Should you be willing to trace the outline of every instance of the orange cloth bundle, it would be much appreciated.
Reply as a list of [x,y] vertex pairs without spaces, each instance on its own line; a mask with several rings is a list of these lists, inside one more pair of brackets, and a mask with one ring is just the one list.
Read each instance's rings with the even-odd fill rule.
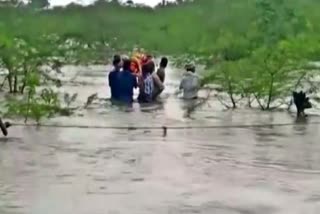
[[147,62],[148,59],[146,55],[145,54],[135,53],[131,58],[131,64],[130,68],[133,73],[136,74],[141,74],[142,70],[142,65]]

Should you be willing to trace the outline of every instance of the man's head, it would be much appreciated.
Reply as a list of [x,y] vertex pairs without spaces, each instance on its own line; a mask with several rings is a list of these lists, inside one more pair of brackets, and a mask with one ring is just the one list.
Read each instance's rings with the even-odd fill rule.
[[130,70],[131,60],[127,59],[124,59],[123,62],[123,66],[122,66],[124,71],[129,71]]
[[195,71],[195,65],[192,63],[190,63],[185,66],[186,71],[194,73]]
[[113,62],[112,63],[115,68],[121,68],[122,66],[122,60],[120,55],[114,55],[113,60]]
[[155,65],[153,61],[150,61],[146,63],[142,66],[142,70],[144,74],[148,73],[152,74],[153,73],[155,69]]
[[160,67],[162,68],[166,68],[168,64],[168,59],[166,57],[162,57],[160,63]]

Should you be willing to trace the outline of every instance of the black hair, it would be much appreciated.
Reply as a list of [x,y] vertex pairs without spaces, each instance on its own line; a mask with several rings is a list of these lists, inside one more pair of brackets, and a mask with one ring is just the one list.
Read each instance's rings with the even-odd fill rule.
[[188,68],[185,70],[191,72],[195,73],[195,68]]
[[147,64],[148,68],[150,73],[152,74],[155,70],[155,63],[153,61],[148,61],[150,62],[147,62],[146,66]]
[[165,67],[163,68],[167,67],[168,62],[168,58],[164,57],[162,57],[160,63],[160,67]]
[[155,69],[155,65],[153,61],[150,61],[145,64],[144,63],[142,67],[142,71],[143,75],[145,75],[149,73],[150,74],[152,74],[153,73]]
[[113,58],[113,63],[112,61],[113,66],[117,66],[121,61],[121,56],[117,54],[118,55],[114,55]]
[[142,75],[145,76],[149,73],[149,70],[147,64],[143,64],[142,67]]
[[124,59],[123,62],[123,70],[126,70],[124,71],[130,70],[131,60],[127,59]]
[[187,64],[185,67],[185,70],[188,71],[195,73],[195,66],[191,64]]

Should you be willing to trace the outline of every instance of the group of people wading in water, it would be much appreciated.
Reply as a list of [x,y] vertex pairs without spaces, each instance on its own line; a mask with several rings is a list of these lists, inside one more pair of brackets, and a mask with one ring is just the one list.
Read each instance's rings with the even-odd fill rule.
[[[139,88],[138,103],[150,103],[154,102],[164,89],[164,85],[168,60],[166,57],[161,58],[160,64],[156,72],[155,64],[151,55],[140,54],[136,53],[130,58],[117,55],[113,56],[113,69],[109,74],[109,84],[111,91],[111,101],[114,103],[132,104],[134,100],[133,97],[133,92],[135,88]],[[186,71],[180,83],[179,89],[178,93],[182,91],[184,99],[189,100],[197,99],[198,90],[200,89],[200,79],[195,73],[195,67],[192,63],[185,66]],[[296,106],[298,118],[306,116],[303,110],[311,108],[313,107],[305,93],[301,91],[302,92],[293,92],[293,104]]]
[[[109,74],[108,78],[111,91],[111,101],[114,103],[133,104],[133,92],[135,88],[139,88],[139,92],[138,101],[141,103],[150,103],[154,102],[164,89],[164,85],[168,60],[166,57],[161,58],[160,65],[156,72],[155,64],[151,55],[136,54],[130,59],[116,54],[113,58],[113,69]],[[180,83],[179,92],[182,91],[184,99],[189,100],[197,99],[198,90],[200,89],[200,79],[195,73],[195,67],[192,63],[185,66],[186,71]],[[296,107],[297,111],[297,118],[302,118],[306,117],[304,110],[307,109],[312,108],[312,104],[310,103],[309,99],[303,91],[298,92],[294,91],[292,95],[293,97],[293,103]],[[6,137],[8,133],[7,129],[13,125],[9,122],[4,122],[0,116],[0,129]]]
[[[139,88],[138,103],[151,103],[157,100],[157,99],[164,89],[164,85],[168,60],[166,57],[162,57],[157,72],[155,64],[151,55],[135,54],[132,58],[122,57],[119,55],[114,55],[113,60],[113,68],[108,77],[111,94],[111,100],[113,103],[132,104],[134,100],[133,97],[133,92],[135,88]],[[185,67],[186,71],[180,83],[179,90],[183,92],[183,99],[197,99],[197,96],[200,85],[199,77],[195,73],[195,67],[193,64],[189,64]]]

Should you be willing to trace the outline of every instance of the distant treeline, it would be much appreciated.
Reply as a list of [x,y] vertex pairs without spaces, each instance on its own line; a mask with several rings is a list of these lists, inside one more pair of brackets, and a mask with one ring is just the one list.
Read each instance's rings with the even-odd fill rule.
[[154,9],[141,6],[124,6],[115,1],[107,2],[101,0],[90,6],[83,6],[75,4],[71,4],[65,7],[56,7],[52,9],[38,9],[39,5],[44,7],[48,5],[40,0],[36,0],[35,7],[31,7],[21,4],[4,4],[0,9],[0,33],[7,33],[13,36],[31,38],[46,34],[56,34],[62,37],[76,37],[88,42],[101,41],[112,43],[113,46],[121,48],[129,48],[135,45],[143,46],[148,49],[156,50],[168,53],[193,53],[201,55],[228,54],[232,58],[246,55],[248,51],[259,46],[268,39],[281,39],[301,33],[318,34],[320,30],[320,2],[316,0],[251,0],[247,1],[231,0],[226,1],[218,0],[203,0],[187,1],[174,4],[160,5]]

